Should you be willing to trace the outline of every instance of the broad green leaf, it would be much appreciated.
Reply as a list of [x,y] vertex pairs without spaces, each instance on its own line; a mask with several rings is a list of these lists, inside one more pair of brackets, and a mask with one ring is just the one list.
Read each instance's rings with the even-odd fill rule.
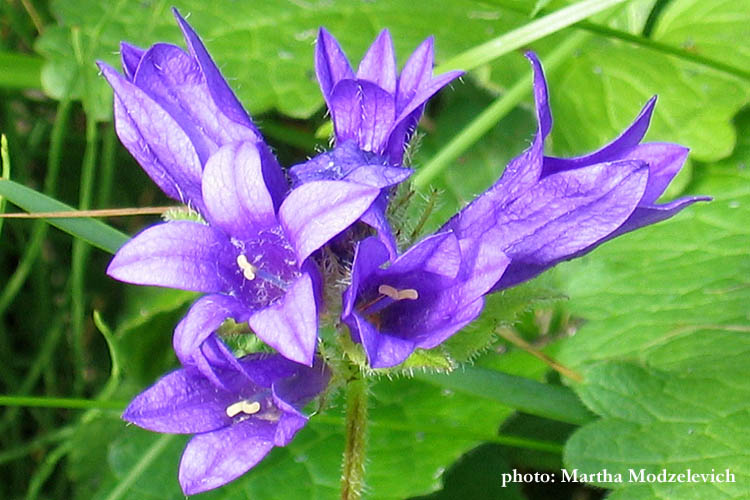
[[[623,362],[600,363],[588,371],[586,384],[578,390],[585,402],[602,415],[602,419],[581,429],[566,444],[565,459],[568,469],[577,469],[581,473],[595,473],[605,469],[614,476],[621,473],[622,482],[594,481],[597,485],[615,489],[614,498],[698,500],[708,498],[741,499],[750,494],[750,457],[747,452],[750,446],[747,430],[750,418],[747,402],[750,397],[750,385],[746,383],[750,370],[745,366],[723,371],[713,369],[711,374],[691,373],[685,369],[664,371]],[[673,474],[689,473],[706,474],[732,472],[735,481],[663,483],[642,481],[638,476],[641,470],[646,474],[658,474],[664,470]],[[724,353],[740,354],[745,361],[750,353],[750,344],[739,345],[724,344]],[[694,352],[694,362],[703,363],[703,357]],[[713,354],[720,354],[717,345],[712,345]],[[717,344],[731,339],[719,338]]]
[[[128,240],[128,236],[100,221],[90,218],[51,218],[46,220],[52,225],[109,253],[113,253]],[[27,187],[10,180],[0,179],[0,196],[7,198],[7,200],[29,212],[50,212],[73,211],[74,208]]]
[[[697,473],[721,472],[728,468],[736,477],[736,483],[679,484],[661,483],[626,483],[605,485],[619,490],[611,498],[671,499],[746,498],[750,491],[750,460],[747,434],[750,418],[747,403],[750,393],[750,324],[747,307],[750,302],[750,232],[747,225],[750,215],[750,176],[744,167],[750,158],[745,135],[733,159],[720,165],[699,167],[691,191],[714,195],[714,202],[691,207],[672,220],[635,232],[603,246],[586,259],[560,267],[559,275],[567,284],[571,311],[588,321],[561,349],[561,361],[584,371],[586,382],[574,388],[588,406],[603,418],[582,428],[566,445],[566,466],[588,472],[646,468],[647,472],[683,472],[688,468]],[[737,122],[746,132],[748,114]]]
[[[642,105],[653,95],[658,94],[659,100],[647,139],[678,142],[691,148],[693,158],[705,161],[714,161],[731,154],[736,138],[730,119],[750,99],[750,82],[694,63],[687,62],[652,49],[640,48],[610,40],[593,38],[569,64],[551,79],[551,100],[557,125],[553,131],[554,151],[560,154],[579,154],[600,146],[614,137],[633,119]],[[675,0],[669,4],[656,26],[654,40],[702,54],[741,69],[747,68],[750,55],[750,37],[747,30],[750,20],[750,10],[744,0],[731,0],[708,4],[694,0]]]
[[552,134],[552,144],[555,153],[561,155],[579,155],[599,147],[612,140],[632,121],[649,98],[658,94],[659,100],[646,139],[681,143],[691,147],[692,158],[704,161],[714,161],[729,155],[734,147],[736,135],[730,119],[750,98],[750,82],[691,63],[679,60],[645,49],[636,49],[619,43],[598,39],[593,40],[552,77],[550,83],[550,97],[555,124]]
[[[205,41],[212,55],[249,110],[258,113],[274,108],[290,116],[306,118],[320,108],[323,102],[314,77],[313,50],[318,27],[324,25],[338,38],[355,65],[381,28],[389,27],[394,38],[400,63],[427,36],[435,34],[438,60],[443,60],[520,25],[525,19],[518,14],[501,12],[469,0],[446,3],[438,9],[429,0],[418,0],[407,5],[395,0],[372,2],[322,1],[299,3],[258,2],[244,3],[225,1],[207,3],[196,0],[181,0],[174,3],[189,20]],[[161,40],[184,45],[169,8],[173,4],[164,2],[151,3],[119,1],[113,5],[89,0],[74,2],[56,0],[52,7],[61,26],[46,30],[36,47],[48,60],[43,73],[44,88],[51,95],[59,97],[72,87],[74,96],[82,96],[82,74],[94,81],[96,96],[108,94],[104,79],[96,78],[95,58],[120,66],[116,56],[121,39],[144,47]],[[103,100],[103,108],[96,114],[104,116],[111,104]]]
[[533,380],[487,369],[467,366],[448,374],[419,374],[416,378],[467,394],[471,394],[494,400],[504,405],[512,407],[531,414],[580,425],[589,421],[594,417],[580,402],[577,396],[567,388],[543,383]]
[[[750,68],[750,31],[748,5],[745,0],[723,0],[708,2],[697,0],[678,0],[670,2],[660,15],[659,21],[653,34],[655,39],[724,62],[738,68]],[[726,49],[732,46],[732,50]]]

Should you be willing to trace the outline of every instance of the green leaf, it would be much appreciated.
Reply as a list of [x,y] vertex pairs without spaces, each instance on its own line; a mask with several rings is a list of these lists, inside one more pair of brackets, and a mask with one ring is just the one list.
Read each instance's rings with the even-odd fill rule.
[[627,483],[606,485],[620,489],[612,498],[672,499],[745,498],[750,494],[750,461],[746,429],[750,424],[747,402],[750,397],[750,323],[747,312],[750,301],[750,257],[748,253],[750,206],[750,175],[744,167],[750,159],[750,144],[746,132],[750,127],[750,116],[746,112],[738,122],[743,142],[730,162],[698,169],[690,191],[714,195],[714,202],[691,207],[671,220],[636,232],[604,245],[586,259],[559,267],[559,277],[568,284],[571,311],[588,321],[562,348],[559,360],[584,372],[586,382],[574,388],[588,406],[603,418],[579,430],[567,444],[565,458],[567,466],[583,472],[640,470],[682,473],[688,468],[697,473],[729,470],[736,475],[737,483]]
[[0,52],[0,87],[10,89],[36,89],[41,87],[41,69],[44,61],[37,56],[31,56],[26,54],[9,52]]
[[[565,461],[569,469],[577,469],[581,473],[595,473],[605,469],[612,474],[621,474],[623,483],[596,481],[597,485],[622,491],[608,498],[675,499],[685,500],[712,498],[740,499],[748,497],[750,476],[750,440],[746,431],[750,418],[747,402],[750,397],[750,386],[746,381],[750,372],[745,366],[739,370],[699,374],[672,370],[666,371],[620,362],[608,362],[596,365],[587,372],[587,383],[578,390],[585,402],[602,415],[602,419],[577,431],[568,442],[565,451]],[[642,469],[648,474],[658,474],[663,470],[677,474],[689,471],[699,474],[723,473],[728,469],[735,477],[735,482],[647,483],[636,477]],[[746,341],[744,346],[726,345],[726,352],[739,352],[745,361],[750,353],[750,345]],[[743,382],[731,377],[745,376]]]
[[577,396],[567,388],[538,382],[534,380],[476,367],[464,367],[449,374],[420,374],[415,377],[464,393],[475,395],[494,400],[502,404],[531,414],[580,425],[589,421],[594,417],[580,402]]
[[[749,81],[704,66],[672,57],[656,50],[635,47],[611,40],[595,38],[585,45],[577,56],[551,78],[551,102],[557,124],[552,135],[555,152],[559,154],[579,154],[598,147],[609,141],[633,119],[642,105],[653,95],[658,94],[659,100],[647,139],[672,141],[690,146],[692,158],[704,161],[714,161],[730,155],[737,137],[730,120],[750,97]],[[671,2],[658,23],[653,37],[657,41],[687,49],[739,68],[746,68],[750,62],[750,40],[746,28],[750,20],[750,12],[745,1],[723,1],[718,5],[692,0],[676,0]]]
[[[113,253],[128,240],[128,236],[100,221],[90,218],[51,218],[46,220],[52,225],[109,253]],[[74,208],[29,188],[10,180],[0,179],[0,196],[7,198],[11,202],[29,212],[49,212],[74,211]]]
[[[481,5],[469,0],[446,2],[438,11],[429,0],[418,0],[407,5],[395,0],[387,0],[374,3],[323,2],[283,4],[271,3],[200,2],[196,0],[175,2],[205,40],[211,53],[235,88],[240,98],[254,114],[274,108],[290,116],[307,118],[321,106],[322,100],[312,73],[313,43],[319,26],[324,25],[336,35],[355,63],[381,28],[388,26],[398,43],[396,49],[401,61],[427,36],[436,35],[438,61],[459,53],[447,65],[474,68],[588,16],[622,2],[618,0],[584,0],[531,23],[525,15]],[[182,43],[174,21],[164,2],[153,4],[103,4],[94,1],[68,2],[57,0],[52,7],[61,25],[47,30],[35,46],[47,59],[42,75],[42,83],[49,94],[58,98],[68,95],[87,98],[91,109],[99,120],[109,116],[111,107],[105,82],[96,76],[94,60],[99,58],[115,65],[119,41],[124,40],[144,46],[160,41]]]

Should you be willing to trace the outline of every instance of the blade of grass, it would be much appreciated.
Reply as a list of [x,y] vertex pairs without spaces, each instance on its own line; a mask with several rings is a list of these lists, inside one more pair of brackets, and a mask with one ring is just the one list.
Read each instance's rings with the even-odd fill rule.
[[25,499],[28,500],[34,500],[39,498],[41,489],[44,484],[53,472],[59,461],[73,449],[73,441],[64,441],[50,453],[46,455],[45,459],[39,466],[31,478]]
[[[583,30],[610,38],[627,42],[631,44],[671,55],[680,59],[692,62],[749,80],[750,80],[750,72],[701,55],[699,53],[656,41],[650,38],[650,34],[656,22],[661,9],[660,5],[655,5],[650,14],[642,35],[638,35],[586,20],[579,21],[570,27]],[[503,9],[534,17],[538,14],[547,14],[546,9],[538,11],[529,11],[526,4],[520,4],[503,0],[491,0],[492,3]],[[670,0],[660,1],[656,4],[665,4]]]
[[73,426],[65,426],[37,437],[19,446],[0,452],[0,465],[16,460],[33,452],[51,443],[62,441],[70,437],[74,434],[75,430]]
[[[128,236],[116,229],[100,221],[89,218],[54,218],[47,220],[48,223],[109,253],[114,253],[128,240]],[[0,180],[0,195],[6,196],[9,201],[30,212],[49,212],[74,211],[74,208],[13,181]]]
[[44,61],[41,57],[12,52],[0,52],[0,87],[8,89],[41,89],[41,71]]
[[[61,318],[58,316],[54,327],[47,333],[42,342],[36,357],[30,367],[26,372],[23,380],[20,385],[14,389],[17,393],[19,397],[26,396],[30,393],[37,383],[45,368],[51,364],[51,360],[61,339],[63,330]],[[0,420],[0,434],[4,433],[8,426],[13,423],[18,413],[18,408],[9,408],[2,416]]]
[[[74,364],[76,368],[73,389],[73,395],[79,395],[83,393],[85,385],[84,374],[88,365],[85,349],[84,341],[86,317],[86,301],[84,280],[86,272],[86,265],[90,251],[90,245],[81,239],[75,238],[72,245],[70,287],[71,299],[72,341]],[[83,210],[89,209],[92,201],[94,184],[96,159],[98,154],[98,128],[96,122],[89,116],[86,121],[86,143],[81,172],[79,192],[79,208]]]
[[508,53],[561,30],[593,15],[624,2],[626,0],[585,0],[558,10],[539,19],[533,21],[455,56],[436,67],[434,72],[437,74],[456,69],[470,71]]
[[586,408],[574,392],[566,387],[549,385],[529,379],[482,368],[468,366],[447,374],[416,374],[415,378],[447,388],[493,400],[503,405],[520,410],[526,413],[573,424],[582,425],[592,420],[596,417]]
[[[13,300],[25,281],[41,250],[41,246],[49,226],[41,221],[34,224],[29,242],[12,276],[7,280],[0,296],[0,317]],[[44,183],[44,193],[53,194],[61,164],[61,156],[71,109],[71,100],[63,100],[58,104],[56,116],[51,134],[47,165],[47,172]],[[2,188],[15,185],[12,180],[0,180],[0,194],[15,203],[12,197]],[[35,195],[45,198],[47,197],[27,188],[23,188],[20,192],[29,191]]]
[[118,500],[125,495],[133,484],[150,466],[177,436],[172,434],[164,434],[157,439],[146,451],[125,476],[120,480],[115,488],[106,496],[105,500]]
[[9,395],[0,395],[0,406],[17,407],[38,407],[49,408],[72,409],[85,409],[108,410],[121,411],[126,407],[127,403],[122,401],[106,400],[97,400],[81,398],[43,397],[31,396]]
[[[418,170],[412,178],[413,186],[418,190],[423,190],[455,160],[472,146],[525,98],[530,92],[532,84],[530,75],[524,77],[515,83],[508,91],[495,101],[460,132],[455,136],[434,156]],[[572,33],[554,50],[544,60],[546,74],[551,74],[589,36],[584,33]]]
[[[8,151],[8,145],[6,136],[3,133],[0,137],[0,162],[2,165],[2,172],[0,176],[1,179],[10,179],[10,172],[11,166]],[[0,195],[0,214],[5,212],[6,199]],[[3,220],[0,218],[0,235],[2,234]]]

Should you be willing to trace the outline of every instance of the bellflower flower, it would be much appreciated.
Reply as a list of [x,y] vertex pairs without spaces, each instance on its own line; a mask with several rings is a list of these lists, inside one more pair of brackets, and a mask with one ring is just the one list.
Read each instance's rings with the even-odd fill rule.
[[218,371],[223,384],[218,387],[199,372],[183,368],[166,375],[132,401],[123,414],[123,419],[140,427],[161,433],[196,434],[186,445],[179,467],[179,481],[185,494],[191,495],[219,487],[239,477],[257,464],[276,446],[286,446],[307,422],[307,417],[299,410],[326,388],[330,377],[329,371],[319,360],[310,368],[289,361],[278,355],[253,354],[238,360],[239,369],[228,368]]
[[172,9],[189,49],[187,53],[175,45],[160,42],[145,50],[125,43],[121,44],[123,76],[101,61],[99,66],[114,91],[114,114],[116,130],[121,141],[157,185],[170,197],[191,206],[203,214],[205,208],[201,196],[201,173],[209,157],[224,145],[240,141],[257,142],[263,158],[263,173],[266,184],[274,199],[279,201],[288,188],[285,178],[275,159],[262,141],[262,136],[231,90],[196,33],[180,15],[177,10]]
[[382,195],[364,215],[361,220],[376,229],[381,240],[388,248],[393,258],[396,253],[396,243],[385,215],[388,199],[388,188],[406,179],[410,173],[409,169],[399,168],[407,144],[419,121],[426,101],[463,72],[452,71],[433,78],[433,37],[427,39],[410,55],[399,76],[397,70],[393,44],[388,30],[383,30],[365,54],[355,74],[341,47],[331,34],[321,27],[316,45],[315,58],[316,74],[324,97],[332,116],[337,144],[331,152],[320,155],[307,162],[291,167],[290,173],[294,185],[321,179],[343,179],[354,182],[362,182],[383,189]]
[[350,285],[343,294],[342,320],[348,325],[355,341],[362,343],[372,368],[390,367],[401,363],[417,348],[431,348],[441,343],[476,318],[484,306],[483,296],[499,280],[510,261],[500,250],[490,234],[481,241],[460,240],[450,231],[430,236],[416,244],[394,260],[385,270],[380,267],[390,259],[387,248],[375,238],[368,238],[358,244],[353,262]]
[[534,92],[537,112],[538,130],[532,146],[509,164],[502,176],[491,188],[458,213],[435,234],[426,238],[384,267],[390,258],[383,245],[372,239],[361,241],[353,262],[351,286],[344,291],[342,319],[349,327],[354,340],[362,344],[371,366],[376,368],[393,366],[402,362],[418,347],[429,348],[436,346],[478,316],[483,306],[483,296],[531,278],[559,262],[582,255],[607,240],[623,233],[670,217],[685,207],[706,197],[683,198],[664,205],[653,203],[679,170],[687,155],[687,149],[678,145],[661,143],[639,144],[646,131],[655,100],[650,101],[633,124],[619,138],[595,153],[574,159],[546,158],[543,153],[544,140],[552,127],[546,84],[540,63],[533,53],[528,53],[534,70]]
[[308,183],[290,192],[276,212],[274,200],[263,181],[261,155],[254,143],[239,143],[224,146],[208,159],[202,179],[202,195],[206,208],[205,217],[209,224],[190,221],[174,221],[155,225],[138,234],[120,249],[111,262],[107,271],[110,276],[130,283],[177,288],[209,293],[194,304],[175,332],[174,345],[177,355],[184,364],[203,363],[206,355],[198,355],[202,344],[228,317],[248,324],[259,337],[289,359],[306,364],[312,363],[317,337],[318,270],[306,259],[316,250],[355,221],[378,195],[378,190],[363,185],[339,181],[319,181]]
[[534,73],[534,92],[538,124],[536,135],[530,148],[510,162],[500,179],[488,190],[452,218],[441,230],[453,230],[459,239],[482,241],[488,231],[500,231],[498,250],[504,252],[511,260],[509,267],[491,291],[497,291],[529,279],[560,262],[583,255],[605,241],[632,230],[669,218],[696,201],[708,201],[708,197],[685,197],[662,205],[654,203],[679,171],[687,156],[688,149],[680,145],[664,143],[640,143],[646,133],[656,98],[649,100],[635,121],[616,139],[596,152],[580,157],[567,159],[544,156],[544,142],[552,127],[546,82],[541,65],[535,54],[530,52],[526,55],[531,61]]
[[307,183],[284,196],[288,189],[283,172],[216,68],[195,33],[175,11],[190,49],[190,55],[171,45],[157,44],[145,51],[124,45],[123,62],[125,77],[103,64],[102,70],[115,91],[115,118],[119,137],[166,194],[194,206],[209,224],[190,221],[175,221],[156,225],[138,234],[117,252],[108,269],[109,276],[130,283],[178,288],[211,294],[198,300],[175,330],[174,347],[182,364],[198,366],[207,377],[222,357],[231,364],[233,356],[212,334],[226,318],[248,323],[260,338],[290,359],[304,364],[312,363],[317,335],[318,286],[320,279],[313,263],[306,260],[313,252],[357,220],[380,194],[378,188],[352,182],[323,180]]

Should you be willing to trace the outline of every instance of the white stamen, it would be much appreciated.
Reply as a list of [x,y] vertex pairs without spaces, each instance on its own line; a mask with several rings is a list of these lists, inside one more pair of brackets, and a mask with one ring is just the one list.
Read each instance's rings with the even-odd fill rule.
[[243,400],[238,402],[234,403],[226,408],[226,413],[228,417],[232,418],[240,413],[244,413],[250,415],[256,414],[260,411],[261,407],[260,402],[254,401]]
[[397,301],[406,299],[411,300],[416,300],[419,296],[417,290],[411,288],[407,289],[399,290],[391,286],[383,284],[378,287],[378,292],[392,299]]
[[255,272],[257,271],[257,268],[250,263],[247,258],[243,253],[237,256],[236,260],[238,267],[242,270],[244,278],[250,281],[254,280],[256,276]]

